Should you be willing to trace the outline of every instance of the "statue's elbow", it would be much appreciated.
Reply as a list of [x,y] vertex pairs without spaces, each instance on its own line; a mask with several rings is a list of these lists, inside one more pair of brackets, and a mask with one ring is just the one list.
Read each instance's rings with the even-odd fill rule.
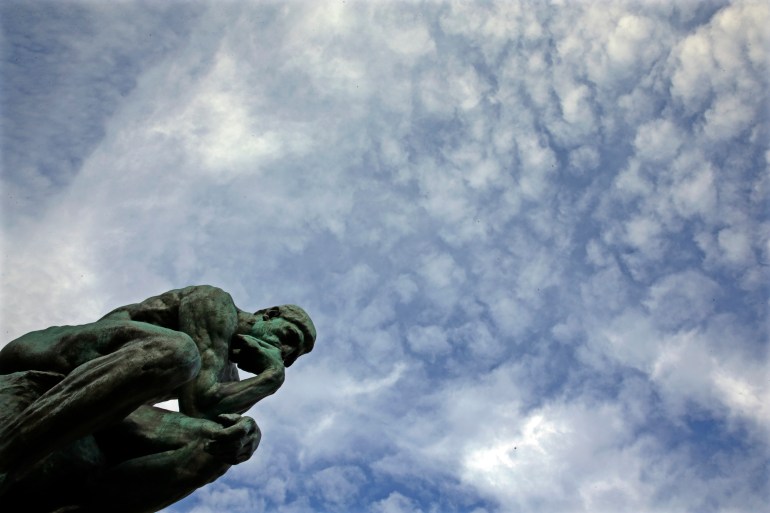
[[271,386],[273,393],[279,389],[283,384],[285,380],[285,372],[284,368],[275,368],[268,372],[267,378],[268,382]]

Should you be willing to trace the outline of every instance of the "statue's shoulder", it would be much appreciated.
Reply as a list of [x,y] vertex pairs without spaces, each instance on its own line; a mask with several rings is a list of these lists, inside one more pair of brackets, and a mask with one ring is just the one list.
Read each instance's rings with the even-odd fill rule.
[[231,295],[222,289],[212,285],[195,285],[170,291],[165,294],[175,294],[180,299],[189,296],[205,296],[213,298],[226,298],[232,300]]
[[193,285],[189,286],[179,289],[175,289],[168,292],[165,294],[170,294],[174,293],[183,295],[187,295],[193,293],[200,293],[204,294],[209,293],[217,293],[226,292],[219,287],[211,285],[205,284],[199,285]]
[[188,296],[201,295],[213,295],[228,294],[223,290],[215,286],[203,284],[205,285],[193,285],[177,289],[173,289],[147,299],[142,303],[156,302],[169,303],[177,303]]

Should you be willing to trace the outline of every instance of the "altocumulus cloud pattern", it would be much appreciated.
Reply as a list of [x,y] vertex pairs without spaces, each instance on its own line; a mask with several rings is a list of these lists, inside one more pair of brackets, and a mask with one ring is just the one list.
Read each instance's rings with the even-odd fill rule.
[[238,305],[254,308],[289,302],[305,305],[319,328],[318,349],[289,370],[284,388],[251,411],[264,432],[263,445],[250,461],[166,511],[170,513],[243,512],[507,513],[512,512],[757,512],[769,502],[768,280],[770,220],[768,205],[768,5],[764,2],[504,2],[4,2],[2,8],[2,344],[31,329],[92,321],[114,307],[188,284],[211,283],[231,292]]

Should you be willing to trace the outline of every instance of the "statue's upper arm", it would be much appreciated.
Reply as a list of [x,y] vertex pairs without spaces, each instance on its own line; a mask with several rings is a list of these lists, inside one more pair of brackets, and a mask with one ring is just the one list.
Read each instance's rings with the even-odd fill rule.
[[216,287],[208,286],[198,286],[185,295],[180,303],[178,314],[180,330],[184,331],[195,340],[197,336],[211,339],[215,346],[220,341],[229,347],[229,338],[235,333],[237,322],[237,310],[230,294]]

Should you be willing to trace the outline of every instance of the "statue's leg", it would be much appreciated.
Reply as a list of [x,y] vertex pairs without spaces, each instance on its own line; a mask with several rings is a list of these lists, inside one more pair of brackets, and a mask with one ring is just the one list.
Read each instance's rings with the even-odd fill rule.
[[[49,512],[55,510],[58,505],[71,503],[73,497],[79,497],[79,492],[94,474],[99,472],[104,465],[104,460],[94,438],[89,436],[77,440],[71,444],[42,458],[22,480],[15,480],[5,486],[0,485],[0,504],[13,505],[24,505],[24,510],[30,512],[42,511]],[[63,379],[64,375],[33,370],[0,375],[0,427],[15,419],[32,403],[53,386]],[[0,482],[4,480],[0,475]]]
[[78,511],[93,512],[111,511],[125,513],[156,511],[179,500],[225,473],[231,465],[249,458],[258,445],[261,435],[253,419],[237,415],[227,415],[219,418],[219,422],[189,417],[184,414],[143,406],[119,423],[97,434],[97,441],[106,453],[110,467],[85,495]]
[[89,356],[89,360],[72,369],[65,378],[34,401],[15,419],[0,428],[0,471],[17,481],[41,458],[81,437],[118,422],[141,405],[156,398],[165,396],[197,374],[200,367],[200,356],[192,339],[183,333],[131,321],[123,323],[93,324],[69,335],[68,339],[60,341],[58,347],[68,351],[62,357],[79,358],[78,350],[101,352]]

